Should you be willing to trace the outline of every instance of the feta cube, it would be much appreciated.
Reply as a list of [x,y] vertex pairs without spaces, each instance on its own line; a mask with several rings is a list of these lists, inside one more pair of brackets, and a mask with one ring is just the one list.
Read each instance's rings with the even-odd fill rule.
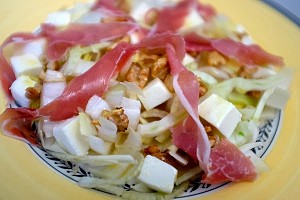
[[172,97],[172,94],[167,88],[162,81],[158,78],[156,78],[147,84],[145,88],[143,90],[143,95],[138,95],[138,97],[147,111],[163,103],[168,100]]
[[23,75],[19,77],[12,83],[12,84],[10,88],[12,95],[16,102],[22,107],[29,107],[30,105],[30,98],[29,100],[26,96],[26,88],[30,87],[34,87],[37,82],[33,80],[28,76],[24,75]]
[[225,137],[230,138],[230,137],[237,126],[238,124],[241,120],[242,115],[232,103],[222,98],[215,94],[212,94],[198,106],[198,111],[199,115],[218,129]]
[[56,12],[49,14],[45,22],[45,23],[49,23],[56,26],[66,26],[70,23],[71,19],[71,14],[69,12],[65,11],[58,11],[60,12]]
[[182,31],[193,28],[194,27],[199,26],[203,24],[204,24],[205,21],[204,20],[196,9],[192,9],[186,17],[183,25],[180,31]]
[[41,59],[45,53],[47,42],[48,41],[44,38],[38,38],[40,39],[35,39],[20,43],[14,43],[13,50],[13,56],[19,56],[25,54],[30,54],[35,56]]
[[89,149],[89,145],[85,138],[80,132],[79,121],[79,117],[77,116],[68,120],[60,125],[53,128],[53,135],[56,140],[68,153],[80,156],[87,155]]
[[174,184],[176,180],[178,171],[177,170],[177,169],[170,165],[153,156],[149,155],[147,155],[142,166],[141,171],[137,179],[146,185],[150,188],[161,192],[167,193],[171,193],[174,187]]
[[40,61],[38,57],[32,54],[22,54],[24,55],[14,56],[10,57],[10,61],[14,72],[17,78],[18,77],[22,75],[25,75],[38,76],[40,73],[43,67],[43,65]]

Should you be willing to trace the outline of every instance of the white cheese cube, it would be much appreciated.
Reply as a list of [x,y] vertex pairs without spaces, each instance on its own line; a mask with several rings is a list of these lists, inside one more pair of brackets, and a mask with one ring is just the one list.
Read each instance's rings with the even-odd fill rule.
[[112,147],[112,143],[106,142],[102,139],[98,137],[92,135],[88,135],[88,141],[90,149],[91,149],[100,154],[104,155],[108,155],[111,151]]
[[28,76],[24,75],[18,77],[12,84],[10,88],[13,97],[16,101],[21,107],[29,107],[30,105],[30,101],[26,96],[26,88],[30,87],[34,87],[37,82],[33,80]]
[[147,84],[146,86],[143,90],[143,97],[142,95],[138,95],[138,97],[147,111],[163,103],[172,97],[172,94],[167,88],[162,81],[158,78],[156,78]]
[[182,62],[183,65],[186,66],[190,64],[195,62],[195,58],[192,57],[192,56],[187,53],[186,53],[184,58]]
[[96,95],[93,95],[89,100],[86,106],[85,112],[91,116],[91,118],[95,120],[99,118],[104,110],[108,110],[110,111],[111,109],[107,102],[100,97]]
[[177,169],[153,156],[149,155],[147,155],[142,166],[141,171],[138,177],[138,180],[142,182],[150,188],[161,192],[167,193],[171,193],[174,187],[174,184],[176,180],[178,171],[177,170]]
[[24,74],[25,75],[38,76],[40,73],[43,67],[43,65],[40,61],[38,57],[32,54],[22,54],[24,55],[16,56],[12,56],[10,59],[11,64],[16,77],[18,77]]
[[62,94],[66,86],[66,82],[51,82],[47,83],[44,83],[42,88],[41,97],[41,106],[43,106],[51,102]]
[[40,38],[42,39],[37,39],[30,42],[26,44],[23,48],[23,54],[31,54],[36,56],[40,59],[41,59],[45,52],[47,41],[45,38]]
[[24,42],[18,43],[13,43],[13,49],[11,49],[13,55],[8,56],[18,56],[26,54],[30,54],[35,56],[41,59],[42,57],[45,53],[47,42],[48,41],[44,38],[38,38],[40,39],[35,39]]
[[46,23],[52,24],[56,26],[65,26],[69,24],[71,20],[71,14],[69,12],[65,11],[58,11],[60,12],[56,12],[49,14],[45,22]]
[[70,119],[58,126],[54,127],[53,131],[53,135],[58,143],[65,149],[68,153],[80,156],[87,155],[89,147],[89,145],[85,138],[80,132],[79,121],[79,117],[77,116]]
[[203,24],[204,24],[205,21],[204,20],[196,9],[192,9],[186,17],[183,25],[180,31],[182,31],[193,28],[194,27],[199,26]]
[[198,106],[198,111],[199,115],[218,129],[225,137],[230,138],[230,137],[237,126],[238,124],[241,120],[242,115],[232,103],[222,98],[215,94],[212,94]]

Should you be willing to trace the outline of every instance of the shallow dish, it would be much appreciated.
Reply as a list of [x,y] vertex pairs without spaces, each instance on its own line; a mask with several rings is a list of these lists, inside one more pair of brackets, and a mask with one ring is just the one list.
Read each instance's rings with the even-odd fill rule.
[[[300,183],[300,158],[295,157],[295,152],[300,152],[300,147],[296,145],[300,141],[299,130],[299,93],[296,89],[299,84],[300,77],[297,71],[300,64],[300,59],[298,55],[300,43],[299,32],[299,27],[272,8],[262,2],[257,1],[245,0],[241,2],[237,2],[233,0],[212,0],[208,1],[213,5],[221,12],[229,16],[233,21],[244,25],[256,41],[267,50],[275,54],[283,56],[288,66],[294,66],[295,72],[294,81],[291,88],[292,94],[284,113],[278,113],[277,118],[270,127],[276,134],[270,133],[269,135],[278,137],[277,140],[273,140],[269,143],[270,147],[262,151],[261,155],[265,157],[267,163],[271,168],[270,172],[262,175],[257,181],[250,183],[227,184],[220,188],[213,189],[213,191],[201,195],[201,199],[214,199],[222,197],[224,199],[253,199],[258,197],[263,199],[280,198],[289,198],[293,199],[299,192],[297,187]],[[69,178],[59,175],[58,170],[48,170],[54,166],[44,163],[52,159],[41,160],[36,158],[35,154],[29,146],[18,141],[0,135],[0,157],[1,161],[0,172],[0,199],[80,199],[105,199],[103,198],[111,199],[112,196],[94,191],[80,188]],[[27,31],[33,30],[46,17],[47,13],[52,12],[64,6],[67,7],[73,4],[72,0],[58,1],[44,0],[46,1],[29,0],[25,6],[15,1],[0,2],[1,12],[1,17],[0,30],[2,30],[0,36],[1,41],[11,33],[22,30]],[[196,198],[200,198],[199,194],[193,190],[188,196]],[[5,106],[5,100],[1,95],[1,113]],[[63,174],[67,173],[68,168],[66,166]],[[210,190],[210,187],[203,186],[204,188]],[[64,166],[59,163],[55,166]],[[279,126],[281,121],[283,126]]]

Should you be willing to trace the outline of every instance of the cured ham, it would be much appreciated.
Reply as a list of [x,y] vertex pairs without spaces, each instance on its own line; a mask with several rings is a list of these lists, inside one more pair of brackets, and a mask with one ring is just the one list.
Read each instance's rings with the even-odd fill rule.
[[184,24],[186,18],[193,8],[196,8],[197,11],[204,20],[211,20],[216,14],[216,12],[214,8],[209,5],[207,5],[195,0],[183,0],[178,3],[174,6],[166,7],[161,10],[156,11],[158,16],[157,22],[154,28],[154,33],[174,32],[178,31]]
[[157,23],[155,27],[155,32],[158,33],[163,33],[168,31],[172,32],[176,32],[177,30],[181,28],[184,23],[185,18],[189,13],[190,9],[194,3],[194,1],[192,0],[185,0],[180,2],[176,5],[171,7],[167,7],[159,11],[158,12],[158,16]]
[[34,131],[32,127],[32,120],[36,118],[38,116],[36,111],[30,109],[24,108],[7,108],[0,116],[0,125],[2,129],[3,134],[31,144],[39,146],[40,144],[39,139],[37,135]]
[[257,45],[246,45],[231,39],[211,39],[205,38],[195,33],[190,33],[185,36],[185,40],[187,44],[185,49],[188,51],[197,51],[195,52],[204,51],[208,51],[215,50],[230,58],[238,60],[241,64],[248,65],[260,65],[273,64],[279,66],[283,66],[284,62],[282,58],[271,54],[267,52]]
[[106,41],[114,40],[115,39],[124,36],[130,32],[137,29],[137,25],[133,23],[127,22],[109,22],[111,23],[88,24],[72,24],[67,28],[63,30],[58,30],[50,25],[46,25],[42,26],[42,30],[41,35],[47,38],[48,42],[47,51],[48,58],[52,60],[58,60],[66,53],[67,49],[71,47],[76,45],[80,45],[84,46]]
[[221,183],[228,181],[252,181],[257,177],[257,173],[255,167],[248,157],[247,157],[233,144],[226,139],[221,139],[212,149],[209,161],[209,165],[208,170],[202,181],[206,183],[212,184],[216,184]]
[[[174,89],[182,104],[185,108],[190,116],[188,120],[180,125],[172,129],[173,134],[175,134],[175,138],[174,143],[179,145],[183,147],[183,150],[185,150],[194,158],[198,158],[200,165],[203,169],[206,169],[210,153],[210,145],[208,137],[202,124],[199,119],[198,114],[199,87],[196,76],[191,72],[190,72],[181,64],[181,60],[182,60],[185,54],[184,49],[184,40],[180,35],[168,33],[164,33],[166,34],[157,35],[146,38],[136,45],[134,47],[135,51],[140,48],[155,49],[159,48],[164,50],[167,54],[168,59],[173,77],[173,85]],[[190,141],[195,141],[196,147],[192,144],[188,145],[185,149],[184,145],[180,145],[180,141],[184,141],[183,137],[185,134],[189,134]],[[191,129],[194,132],[190,132]]]
[[128,44],[124,43],[120,43],[117,47],[107,53],[89,70],[85,73],[73,79],[67,86],[61,96],[56,99],[50,103],[39,109],[39,114],[43,116],[49,116],[51,121],[57,121],[66,119],[72,117],[78,113],[78,108],[84,109],[89,99],[94,95],[102,96],[106,90],[108,86],[108,82],[114,74],[123,55]]

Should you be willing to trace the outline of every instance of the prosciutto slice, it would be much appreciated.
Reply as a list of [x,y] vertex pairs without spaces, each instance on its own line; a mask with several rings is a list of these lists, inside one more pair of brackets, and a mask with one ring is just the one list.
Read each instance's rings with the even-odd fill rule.
[[2,130],[3,134],[7,135],[8,136],[34,145],[39,146],[40,144],[37,134],[32,130],[32,120],[36,118],[37,117],[37,113],[36,111],[25,108],[7,108],[0,116],[0,123]]
[[251,181],[255,179],[257,175],[255,167],[248,157],[247,157],[233,144],[226,139],[222,139],[221,141],[217,142],[213,149],[212,147],[211,155],[209,160],[209,164],[208,171],[204,177],[203,182],[211,184],[215,184],[222,183],[228,181]]
[[269,53],[264,50],[259,46],[255,44],[251,45],[246,45],[236,41],[227,38],[225,39],[213,39],[205,38],[195,33],[190,33],[185,36],[186,46],[186,51],[193,51],[197,52],[202,51],[208,51],[215,50],[224,55],[228,57],[236,60],[240,62],[241,64],[250,66],[253,65],[260,65],[273,64],[279,66],[283,66],[284,63],[283,58],[273,55]]
[[[159,49],[166,52],[173,77],[173,87],[182,104],[188,112],[189,116],[183,123],[171,129],[174,137],[174,143],[180,147],[194,158],[199,161],[200,165],[203,169],[206,169],[210,153],[210,144],[204,128],[199,119],[198,114],[199,85],[196,76],[185,68],[181,63],[181,61],[184,57],[185,53],[184,48],[184,40],[180,35],[168,33],[158,35],[150,36],[144,39],[139,43],[133,46],[131,52],[140,49]],[[187,145],[186,143],[181,145],[182,141],[187,141],[185,137],[186,135],[192,143]]]
[[50,103],[39,109],[38,114],[44,116],[49,116],[51,121],[57,121],[66,119],[72,117],[78,113],[78,108],[84,109],[88,101],[93,95],[97,95],[102,96],[106,90],[108,86],[108,82],[114,74],[116,70],[128,44],[126,43],[121,43],[103,56],[92,68],[83,74],[73,79],[67,86],[61,96],[56,99]]
[[216,14],[215,10],[212,6],[204,4],[199,1],[195,0],[183,0],[178,3],[174,6],[166,7],[164,9],[157,11],[158,16],[157,23],[155,27],[153,32],[158,33],[171,32],[175,32],[179,30],[184,24],[186,16],[190,13],[192,8],[196,8],[196,9],[201,16],[207,21],[212,19]]
[[43,24],[41,35],[47,38],[48,42],[47,51],[47,55],[50,60],[58,60],[66,53],[67,49],[71,47],[76,45],[80,45],[84,46],[115,39],[124,36],[130,32],[137,29],[137,25],[135,23],[127,22],[109,22],[111,23],[87,24],[73,24],[69,26],[63,30],[56,30],[56,28],[48,24]]
[[170,7],[166,7],[158,12],[158,17],[156,26],[154,32],[158,33],[162,33],[170,31],[171,32],[175,32],[182,27],[183,23],[184,25],[185,17],[189,14],[190,8],[196,3],[192,0],[183,0],[174,6]]

